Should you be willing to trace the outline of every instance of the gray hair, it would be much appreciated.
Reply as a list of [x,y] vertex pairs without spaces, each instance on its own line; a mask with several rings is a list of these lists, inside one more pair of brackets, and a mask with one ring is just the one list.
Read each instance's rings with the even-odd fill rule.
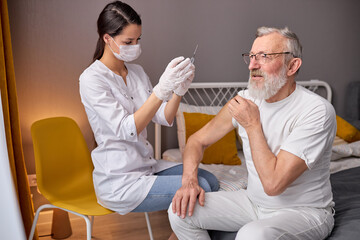
[[291,52],[295,58],[302,58],[302,46],[300,43],[299,39],[295,33],[291,31],[286,27],[282,29],[273,28],[267,27],[261,27],[257,29],[256,37],[259,37],[270,34],[275,32],[280,34],[285,37],[288,41],[287,42],[287,51]]

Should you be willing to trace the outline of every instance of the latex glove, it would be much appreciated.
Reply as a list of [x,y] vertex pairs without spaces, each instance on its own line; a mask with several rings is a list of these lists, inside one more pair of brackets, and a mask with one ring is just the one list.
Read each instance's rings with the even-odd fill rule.
[[191,62],[189,58],[184,60],[184,57],[177,57],[170,62],[162,75],[159,80],[159,82],[153,89],[153,91],[157,97],[161,100],[169,100],[174,90],[192,74],[189,70],[191,66]]
[[180,83],[180,85],[174,91],[175,94],[179,96],[184,96],[191,84],[194,78],[195,74],[195,67],[192,63],[190,69],[189,67],[189,72],[191,72],[191,74],[184,82]]

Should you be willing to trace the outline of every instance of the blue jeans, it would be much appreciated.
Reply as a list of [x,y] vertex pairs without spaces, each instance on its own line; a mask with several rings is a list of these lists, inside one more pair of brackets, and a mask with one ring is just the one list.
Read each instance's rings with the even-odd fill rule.
[[[135,208],[132,212],[148,212],[155,211],[164,210],[168,209],[173,197],[178,189],[182,186],[182,181],[183,165],[179,165],[166,169],[155,174],[157,178],[154,183],[147,196],[140,205]],[[205,170],[198,168],[198,177],[199,185],[207,192],[217,191],[219,189],[219,185],[218,181],[215,176],[211,173]]]

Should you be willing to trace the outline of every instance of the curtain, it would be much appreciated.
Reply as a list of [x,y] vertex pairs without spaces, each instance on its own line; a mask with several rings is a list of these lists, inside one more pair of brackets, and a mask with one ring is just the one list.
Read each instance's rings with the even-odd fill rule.
[[14,183],[18,197],[20,209],[25,231],[27,236],[29,235],[34,216],[34,209],[33,207],[24,159],[21,138],[20,126],[17,101],[17,96],[12,51],[9,18],[8,13],[7,0],[1,0],[0,9],[0,57],[0,80],[1,98],[3,106],[5,130],[10,164]]

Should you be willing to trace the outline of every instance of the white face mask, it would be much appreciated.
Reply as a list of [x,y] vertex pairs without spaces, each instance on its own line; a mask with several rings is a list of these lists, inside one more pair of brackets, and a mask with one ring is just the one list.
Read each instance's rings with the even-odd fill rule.
[[130,62],[135,60],[139,57],[141,53],[141,49],[140,44],[132,45],[117,45],[113,38],[111,38],[119,49],[119,53],[115,53],[110,46],[109,44],[109,46],[115,57],[118,59],[126,62]]

